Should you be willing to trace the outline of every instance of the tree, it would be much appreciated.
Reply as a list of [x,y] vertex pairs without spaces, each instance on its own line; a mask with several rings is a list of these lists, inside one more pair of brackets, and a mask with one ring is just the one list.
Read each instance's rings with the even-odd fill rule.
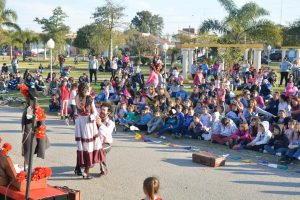
[[14,28],[12,29],[20,30],[20,27],[15,23],[17,19],[17,15],[15,11],[14,10],[5,8],[6,6],[6,0],[0,0],[0,34],[3,30],[4,25],[5,26],[9,28]]
[[97,7],[95,13],[93,13],[93,19],[94,17],[96,23],[99,24],[100,24],[107,28],[109,32],[109,59],[112,60],[112,54],[113,30],[118,27],[121,26],[121,19],[122,19],[124,15],[123,11],[124,13],[125,8],[121,6],[117,5],[111,0],[106,0],[106,4],[105,5],[101,7]]
[[294,22],[287,27],[284,27],[283,30],[283,45],[289,45],[291,46],[296,45],[300,45],[300,19],[298,19],[298,20]]
[[143,55],[148,52],[149,53],[153,53],[155,48],[155,41],[152,37],[144,36],[140,33],[136,31],[132,30],[131,30],[127,39],[127,45],[129,46],[130,52],[134,55],[138,55],[139,61],[141,61],[141,55]]
[[44,18],[40,19],[39,18],[35,18],[35,20],[38,24],[42,25],[43,32],[46,33],[47,38],[44,39],[48,39],[47,40],[51,38],[55,41],[54,58],[54,62],[58,56],[58,53],[61,53],[65,44],[66,38],[66,34],[69,33],[70,27],[64,24],[66,18],[68,17],[61,7],[58,7],[53,10],[52,16],[48,19]]
[[148,11],[140,11],[142,12],[137,12],[136,16],[133,18],[131,22],[134,28],[138,31],[144,33],[149,33],[155,35],[161,35],[163,30],[164,26],[163,18],[161,16],[157,15],[152,15],[152,13]]
[[19,42],[22,46],[23,61],[25,61],[26,55],[25,53],[27,45],[28,44],[37,40],[36,35],[33,31],[27,30],[22,30],[19,32],[14,33],[16,34],[15,36],[15,40]]
[[222,21],[210,19],[204,21],[200,27],[200,32],[216,31],[223,34],[223,38],[220,42],[227,43],[247,43],[247,41],[251,43],[258,42],[267,42],[274,45],[278,44],[282,42],[281,31],[272,21],[261,18],[269,14],[269,12],[263,8],[259,7],[256,3],[250,2],[245,4],[240,8],[237,7],[233,0],[218,0],[225,9],[228,14]]
[[175,61],[175,59],[176,55],[180,53],[180,49],[175,47],[171,49],[171,67]]

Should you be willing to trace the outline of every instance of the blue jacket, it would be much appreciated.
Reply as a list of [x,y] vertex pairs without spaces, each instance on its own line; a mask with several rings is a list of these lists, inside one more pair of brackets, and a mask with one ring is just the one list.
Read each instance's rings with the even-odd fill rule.
[[176,94],[176,98],[180,96],[181,97],[183,101],[187,101],[186,100],[188,96],[188,93],[185,91],[178,91]]
[[173,127],[176,128],[182,128],[184,123],[184,115],[181,111],[180,113],[176,113],[177,122],[175,126]]
[[193,116],[187,115],[186,115],[184,119],[183,127],[184,125],[184,127],[188,127],[192,122],[193,120]]
[[153,117],[152,113],[147,113],[143,115],[142,115],[140,119],[137,123],[139,125],[147,125],[147,124]]
[[280,65],[280,72],[288,72],[291,67],[292,67],[292,64],[289,62],[281,62]]

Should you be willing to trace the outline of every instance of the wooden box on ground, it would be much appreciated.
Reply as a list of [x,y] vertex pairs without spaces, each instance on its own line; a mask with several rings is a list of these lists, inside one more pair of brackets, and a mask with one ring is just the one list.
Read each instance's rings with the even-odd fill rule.
[[194,153],[192,154],[192,158],[193,162],[194,162],[208,166],[213,167],[215,167],[224,166],[225,164],[226,159],[224,157],[216,155],[212,153],[203,151],[204,152]]

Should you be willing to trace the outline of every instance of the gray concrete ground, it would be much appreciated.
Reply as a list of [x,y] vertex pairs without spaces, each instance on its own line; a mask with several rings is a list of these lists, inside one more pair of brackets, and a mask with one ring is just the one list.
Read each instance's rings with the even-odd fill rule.
[[[130,200],[143,198],[142,182],[146,177],[154,175],[160,179],[161,185],[160,195],[167,200],[173,200],[226,199],[236,199],[251,200],[256,199],[285,200],[300,199],[300,173],[295,172],[300,170],[300,164],[291,165],[287,171],[261,166],[256,163],[262,159],[276,162],[276,158],[258,153],[246,151],[239,152],[230,150],[223,146],[201,141],[185,140],[170,140],[168,142],[184,145],[194,145],[203,150],[209,150],[221,155],[230,154],[225,167],[211,168],[191,162],[192,152],[179,148],[170,147],[162,144],[152,144],[134,140],[134,134],[119,132],[114,136],[114,142],[112,150],[108,155],[109,174],[107,176],[90,180],[83,180],[73,174],[76,155],[76,148],[74,140],[74,126],[68,127],[56,116],[47,116],[47,132],[51,142],[51,148],[47,150],[47,158],[43,160],[34,158],[34,166],[48,166],[52,168],[53,174],[48,183],[52,185],[68,186],[72,188],[81,190],[83,200]],[[13,145],[13,149],[10,153],[14,163],[22,164],[23,160],[21,156],[21,128],[20,123],[22,110],[8,107],[0,107],[0,137]],[[92,170],[92,175],[96,176],[99,170],[99,166],[95,166]],[[241,161],[245,159],[252,159],[254,163],[248,164]],[[241,160],[235,161],[231,158],[241,156]]]

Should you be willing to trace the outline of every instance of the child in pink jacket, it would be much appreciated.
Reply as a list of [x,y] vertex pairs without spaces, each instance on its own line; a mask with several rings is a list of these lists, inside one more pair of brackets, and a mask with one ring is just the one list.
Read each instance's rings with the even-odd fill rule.
[[245,145],[252,141],[252,139],[249,128],[248,124],[246,122],[242,122],[239,127],[239,131],[238,129],[234,134],[230,136],[230,139],[227,144],[230,148],[236,149],[241,146],[244,145]]

